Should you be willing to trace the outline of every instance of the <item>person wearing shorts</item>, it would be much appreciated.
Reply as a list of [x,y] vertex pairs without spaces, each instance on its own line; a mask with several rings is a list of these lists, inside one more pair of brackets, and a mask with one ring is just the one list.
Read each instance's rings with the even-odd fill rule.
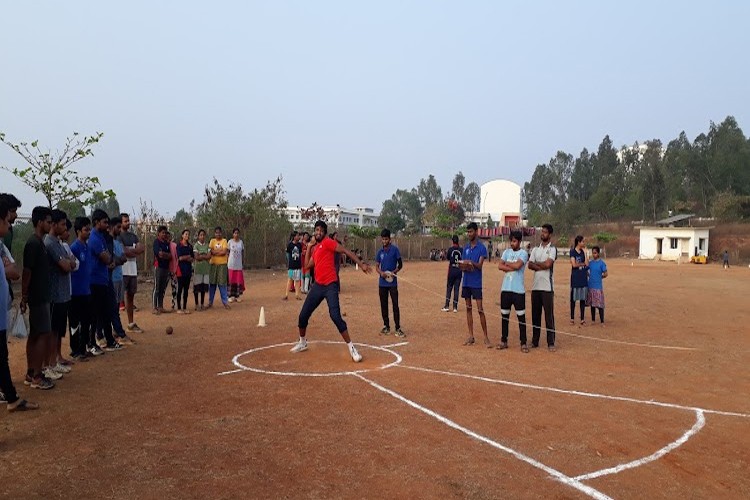
[[128,333],[143,333],[143,330],[134,322],[134,298],[137,292],[137,279],[138,271],[136,258],[145,253],[145,246],[140,242],[138,237],[135,233],[131,231],[131,226],[129,214],[125,213],[121,213],[122,229],[118,238],[121,243],[122,243],[127,261],[122,267],[123,281],[123,287],[127,317],[127,325],[126,329]]
[[301,295],[302,266],[301,262],[302,250],[302,245],[300,241],[300,235],[297,231],[293,231],[290,236],[290,240],[286,250],[288,265],[288,279],[286,283],[284,300],[288,300],[289,290],[293,287],[297,300],[302,300]]
[[206,230],[200,229],[198,233],[198,239],[193,247],[195,261],[193,275],[193,289],[195,304],[195,310],[200,311],[204,310],[205,299],[206,293],[209,289],[210,257],[211,259],[210,247],[206,240]]
[[61,346],[67,330],[69,305],[71,300],[71,288],[70,273],[75,270],[77,262],[65,249],[60,240],[69,237],[69,232],[67,228],[68,220],[65,212],[56,209],[51,212],[51,230],[44,238],[45,248],[50,261],[50,278],[49,282],[51,298],[51,324],[52,334],[50,338],[51,345],[43,370],[46,377],[54,381],[71,371],[71,362],[62,357]]
[[525,296],[524,273],[528,259],[528,255],[526,251],[520,248],[523,236],[520,231],[513,231],[510,235],[510,248],[503,252],[497,268],[505,273],[501,288],[500,306],[502,319],[501,332],[501,341],[497,349],[508,349],[508,341],[511,307],[515,308],[519,325],[520,345],[522,353],[528,353],[526,320],[525,314],[526,294]]
[[34,231],[25,243],[22,278],[22,295],[20,303],[20,307],[22,314],[29,310],[29,318],[30,330],[26,345],[27,365],[27,370],[24,383],[34,388],[45,390],[54,388],[55,384],[43,374],[42,368],[48,353],[51,331],[51,297],[49,284],[50,276],[50,270],[49,259],[43,241],[44,236],[51,230],[51,210],[46,207],[38,206],[32,210],[32,223]]
[[492,347],[489,339],[485,314],[483,310],[482,295],[482,268],[484,261],[487,257],[487,249],[478,239],[478,225],[473,222],[467,225],[467,235],[469,242],[464,246],[462,257],[463,284],[462,289],[462,296],[465,300],[467,313],[467,324],[470,336],[465,340],[464,345],[473,345],[475,341],[473,329],[472,298],[476,304],[484,337],[484,342],[487,347]]

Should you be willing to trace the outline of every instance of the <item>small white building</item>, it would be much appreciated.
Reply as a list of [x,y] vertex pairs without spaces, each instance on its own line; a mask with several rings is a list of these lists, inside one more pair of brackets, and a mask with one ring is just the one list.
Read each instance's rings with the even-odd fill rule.
[[[336,227],[358,226],[363,227],[377,227],[379,215],[372,208],[362,207],[357,207],[353,209],[345,208],[339,205],[330,205],[321,207],[323,215],[329,226]],[[286,217],[294,227],[311,226],[315,223],[315,219],[308,220],[304,219],[302,214],[309,207],[295,206],[290,206],[285,209]]]
[[711,227],[693,227],[689,225],[692,214],[682,214],[656,222],[654,226],[646,226],[640,227],[639,259],[647,259],[677,261],[688,261],[692,256],[703,255],[708,256],[709,240],[709,234]]

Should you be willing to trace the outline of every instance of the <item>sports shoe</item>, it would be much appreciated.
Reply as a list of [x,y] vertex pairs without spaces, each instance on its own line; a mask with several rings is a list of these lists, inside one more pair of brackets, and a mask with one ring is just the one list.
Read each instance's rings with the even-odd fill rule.
[[555,352],[556,350],[556,349],[555,345],[550,345],[549,344],[548,349],[551,352]]
[[88,352],[93,356],[99,356],[105,354],[105,353],[102,349],[102,348],[97,345],[88,348]]
[[30,387],[35,389],[48,390],[54,388],[55,384],[45,376],[41,376],[38,378],[34,378],[30,383]]
[[405,332],[400,328],[397,328],[395,331],[394,335],[402,338],[406,336]]
[[107,343],[106,339],[102,337],[103,338],[97,338],[96,343],[100,348],[102,348],[106,347]]
[[390,328],[386,326],[385,326],[381,329],[380,334],[385,335],[389,335],[390,333]]
[[[63,374],[56,371],[49,367],[47,367],[42,370],[43,376],[52,381],[55,381],[63,378]],[[32,386],[33,388],[33,384],[32,382]]]
[[458,313],[458,309],[453,309],[453,313]]
[[66,374],[71,372],[71,367],[69,366],[64,365],[58,362],[55,366],[51,367],[51,369],[58,373],[62,374]]
[[443,312],[448,312],[451,310],[447,307],[444,307],[440,310]]
[[503,342],[501,341],[499,345],[498,343],[497,349],[500,350],[508,349],[508,344],[507,342]]
[[26,374],[23,381],[24,385],[31,385],[33,381],[33,377],[28,374]]
[[143,333],[143,331],[136,323],[132,323],[127,326],[126,331],[129,333]]
[[307,350],[308,346],[308,344],[305,338],[300,338],[300,339],[290,350],[290,352],[294,353],[298,353]]
[[236,301],[235,297],[231,297],[227,300],[231,303]]
[[108,345],[103,349],[108,352],[123,350],[124,349],[122,345],[116,342],[112,345]]
[[362,357],[358,352],[356,348],[353,343],[349,343],[348,345],[349,351],[353,361],[356,362],[361,362],[363,358]]
[[236,297],[235,300],[235,302],[239,303],[240,301],[241,303],[241,299],[240,297]]
[[7,404],[7,400],[3,392],[0,391],[0,404]]
[[119,338],[118,341],[120,344],[127,345],[133,345],[136,343],[131,338],[126,335],[124,336]]

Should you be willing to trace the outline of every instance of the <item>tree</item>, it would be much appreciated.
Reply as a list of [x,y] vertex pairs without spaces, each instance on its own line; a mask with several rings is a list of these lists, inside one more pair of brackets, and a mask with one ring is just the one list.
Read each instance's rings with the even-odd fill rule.
[[110,196],[105,198],[95,200],[91,207],[92,211],[96,209],[101,209],[105,211],[110,217],[116,216],[120,214],[120,206],[118,201],[115,196]]
[[594,180],[593,175],[593,161],[588,151],[585,147],[581,152],[579,156],[575,161],[570,180],[569,197],[581,201],[587,201],[594,193],[593,185]]
[[427,207],[440,202],[443,198],[442,194],[442,190],[438,184],[434,175],[430,174],[427,179],[421,179],[417,191],[423,207]]
[[[662,160],[662,144],[660,140],[655,139],[647,142],[647,148],[643,156],[643,167],[641,176],[643,199],[643,206],[647,207],[649,216],[654,220],[662,213],[666,206],[667,197],[666,192],[666,186],[661,166]],[[644,220],[646,214],[644,209]]]
[[193,215],[185,209],[181,209],[176,212],[174,217],[169,225],[171,231],[175,234],[179,234],[186,229],[191,230],[195,228],[195,223]]
[[464,193],[464,197],[461,201],[461,204],[465,210],[473,212],[478,212],[480,209],[481,193],[481,189],[479,185],[475,182],[470,182],[466,187]]
[[455,176],[452,183],[452,191],[450,197],[451,199],[456,200],[460,202],[464,202],[465,184],[465,177],[460,170]]
[[420,225],[424,211],[421,201],[416,189],[408,191],[399,189],[392,195],[391,199],[384,201],[378,223],[380,227],[387,227],[395,233],[403,230],[409,233],[416,233],[420,231]]
[[28,165],[24,168],[14,167],[1,167],[11,173],[22,182],[46,198],[49,208],[55,208],[62,202],[71,202],[80,201],[85,206],[90,206],[99,199],[116,196],[112,190],[101,192],[99,177],[82,175],[72,168],[73,164],[89,156],[93,156],[93,148],[103,136],[103,132],[81,138],[77,132],[67,138],[62,152],[42,151],[36,139],[30,143],[22,142],[16,144],[6,140],[4,133],[0,132],[0,140],[22,157]]

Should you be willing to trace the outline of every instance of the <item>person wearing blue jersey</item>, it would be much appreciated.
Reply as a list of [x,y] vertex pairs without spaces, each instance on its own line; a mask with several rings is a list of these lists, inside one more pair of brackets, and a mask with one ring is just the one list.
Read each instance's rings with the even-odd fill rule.
[[376,256],[376,270],[379,275],[379,293],[381,308],[381,313],[384,326],[380,333],[386,335],[390,334],[390,325],[388,305],[388,297],[390,296],[393,306],[393,311],[395,331],[394,335],[405,338],[405,334],[401,328],[400,317],[400,311],[398,299],[398,283],[396,275],[402,269],[403,264],[400,252],[397,246],[391,244],[391,232],[387,229],[383,229],[381,233],[382,248],[378,252]]
[[501,289],[501,314],[502,318],[501,335],[501,341],[497,349],[508,349],[509,323],[510,319],[511,307],[515,308],[519,326],[521,351],[528,354],[525,314],[525,298],[524,273],[528,257],[527,251],[520,249],[522,234],[519,230],[510,233],[510,248],[503,252],[497,268],[505,273]]
[[478,227],[476,223],[472,222],[467,225],[467,235],[469,242],[464,246],[460,267],[463,272],[463,279],[462,296],[465,300],[467,312],[467,323],[469,335],[463,345],[473,345],[475,341],[473,329],[472,298],[476,304],[484,337],[484,343],[488,348],[492,347],[488,335],[486,319],[482,302],[482,268],[487,255],[487,250],[484,244],[478,241]]
[[72,295],[69,311],[70,339],[71,357],[80,361],[92,356],[98,356],[105,353],[92,339],[91,328],[92,323],[90,279],[92,260],[89,253],[88,242],[91,232],[91,220],[86,217],[77,217],[74,222],[74,228],[77,238],[71,246],[71,251],[79,262],[78,268],[71,273],[71,281]]
[[604,309],[605,305],[603,289],[603,279],[608,276],[607,267],[605,261],[600,258],[600,249],[597,245],[592,248],[592,258],[589,262],[588,271],[588,288],[586,304],[591,308],[592,323],[596,322],[596,310],[599,309],[600,323],[604,326]]

